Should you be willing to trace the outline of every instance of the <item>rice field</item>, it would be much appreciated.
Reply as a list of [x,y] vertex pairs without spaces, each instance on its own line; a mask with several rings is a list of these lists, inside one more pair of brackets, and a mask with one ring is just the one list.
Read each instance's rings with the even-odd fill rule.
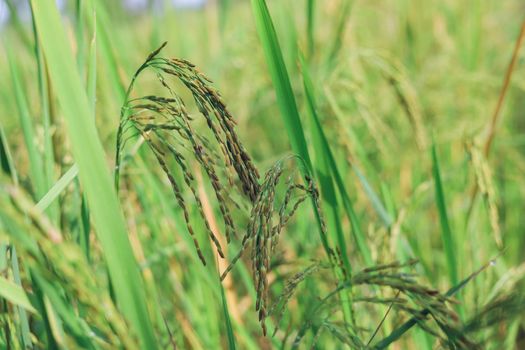
[[0,0],[0,265],[0,349],[518,349],[525,349],[525,236],[523,214],[525,191],[525,6],[521,0],[420,0],[362,1],[354,0],[224,0],[208,1]]

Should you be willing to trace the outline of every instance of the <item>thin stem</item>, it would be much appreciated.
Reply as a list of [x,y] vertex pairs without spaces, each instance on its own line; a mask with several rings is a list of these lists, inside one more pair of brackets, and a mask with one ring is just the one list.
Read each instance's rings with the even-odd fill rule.
[[131,92],[140,73],[154,62],[155,56],[168,44],[165,41],[161,46],[151,53],[144,62],[137,70],[133,76],[131,81],[126,92],[124,102],[121,111],[119,121],[119,125],[117,133],[116,148],[115,154],[116,154],[114,174],[114,185],[117,192],[119,192],[121,157],[122,138],[125,125],[128,120],[129,107],[128,103]]
[[[377,334],[384,323],[394,304],[394,302],[392,302],[389,306],[382,319],[376,328],[374,332],[367,343],[367,345],[368,347]],[[398,292],[396,294],[395,298],[397,298],[401,292],[399,289]]]
[[[522,23],[519,35],[510,61],[505,75],[503,83],[495,109],[490,122],[487,138],[483,147],[483,153],[486,158],[488,158],[496,133],[496,128],[501,119],[501,111],[508,89],[521,46],[525,38],[525,18]],[[469,207],[467,211],[467,218],[466,222],[468,223],[470,219],[474,206],[479,190],[477,181],[472,189],[470,198],[471,198]]]
[[496,107],[492,116],[488,134],[487,139],[484,146],[484,154],[487,158],[489,155],[496,131],[496,127],[499,122],[501,118],[501,111],[505,97],[506,97],[508,89],[520,49],[523,42],[525,38],[525,17],[521,27],[520,33],[516,42],[512,57],[508,66],[504,79],[503,86],[502,86]]

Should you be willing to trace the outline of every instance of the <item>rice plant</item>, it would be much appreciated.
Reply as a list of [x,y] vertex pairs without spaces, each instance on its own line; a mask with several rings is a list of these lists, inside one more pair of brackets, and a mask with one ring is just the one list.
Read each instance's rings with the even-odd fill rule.
[[152,1],[145,5],[97,0],[71,1],[59,6],[52,0],[0,1],[0,29],[2,37],[0,111],[0,349],[428,349],[520,349],[525,344],[523,318],[525,310],[522,220],[523,168],[522,132],[524,8],[518,0],[503,2],[406,1],[364,2],[343,0],[317,1],[204,1],[190,8]]

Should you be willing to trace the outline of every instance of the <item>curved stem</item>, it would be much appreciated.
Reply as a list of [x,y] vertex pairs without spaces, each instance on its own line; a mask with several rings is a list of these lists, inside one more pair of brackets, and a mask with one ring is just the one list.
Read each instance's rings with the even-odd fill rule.
[[114,181],[114,185],[118,195],[120,185],[120,177],[121,157],[122,137],[124,132],[124,128],[126,124],[129,119],[129,98],[134,86],[137,79],[141,72],[152,65],[155,61],[155,57],[166,44],[166,41],[162,46],[149,55],[145,62],[139,67],[133,76],[125,95],[125,99],[121,109],[119,121],[119,126],[117,132],[115,156]]

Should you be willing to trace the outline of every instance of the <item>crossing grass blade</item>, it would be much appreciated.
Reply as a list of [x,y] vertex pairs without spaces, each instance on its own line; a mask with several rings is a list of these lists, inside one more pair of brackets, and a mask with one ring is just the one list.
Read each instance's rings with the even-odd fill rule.
[[148,312],[142,280],[127,236],[125,223],[105,161],[105,155],[91,116],[89,103],[68,44],[60,16],[53,0],[42,1],[32,1],[37,29],[42,43],[42,47],[48,61],[50,76],[56,90],[59,102],[64,112],[66,126],[72,145],[73,155],[79,167],[80,180],[89,202],[97,236],[103,249],[116,297],[118,306],[129,321],[143,348],[156,349],[157,345]]
[[63,174],[60,178],[36,204],[36,208],[42,211],[46,210],[58,197],[73,180],[77,178],[78,172],[78,166],[75,164]]
[[36,309],[32,305],[28,297],[23,288],[15,283],[8,280],[4,277],[0,275],[0,297],[4,298],[15,305],[19,306],[33,313],[37,313]]
[[385,227],[388,228],[393,224],[393,220],[374,189],[372,187],[368,180],[361,171],[357,165],[353,164],[352,163],[352,167],[362,185],[364,190],[368,197],[372,205],[382,222]]

